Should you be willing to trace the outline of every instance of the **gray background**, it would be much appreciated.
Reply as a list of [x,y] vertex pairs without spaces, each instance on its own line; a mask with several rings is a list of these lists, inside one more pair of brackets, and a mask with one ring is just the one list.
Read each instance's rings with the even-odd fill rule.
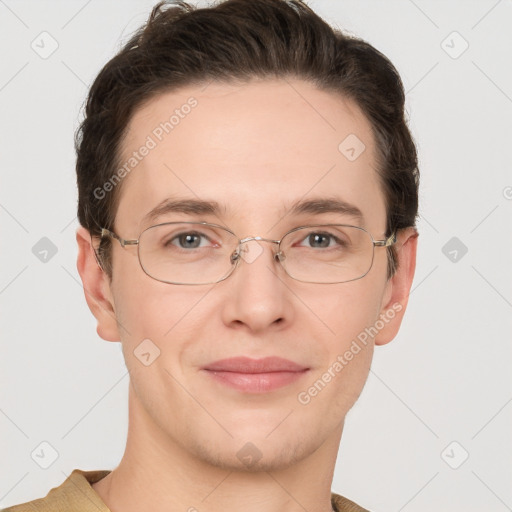
[[[512,511],[512,400],[510,343],[512,298],[510,221],[512,210],[511,136],[512,112],[512,4],[510,0],[455,1],[399,0],[309,0],[309,4],[329,22],[368,40],[394,61],[404,80],[411,126],[420,150],[421,177],[418,263],[412,293],[401,332],[391,344],[377,348],[372,370],[361,398],[348,415],[332,489],[375,511]],[[122,457],[127,429],[127,375],[119,344],[102,341],[95,332],[95,322],[86,305],[76,266],[76,202],[73,138],[87,87],[100,69],[148,14],[153,1],[28,1],[0,0],[0,144],[1,166],[0,215],[3,245],[0,255],[1,350],[0,365],[0,507],[44,496],[50,488],[60,484],[73,469],[113,469]]]

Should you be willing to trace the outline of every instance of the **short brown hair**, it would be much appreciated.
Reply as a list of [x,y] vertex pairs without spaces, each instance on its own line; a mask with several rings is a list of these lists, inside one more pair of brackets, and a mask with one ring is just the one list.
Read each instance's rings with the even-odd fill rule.
[[[77,155],[78,221],[95,237],[99,237],[102,228],[113,229],[122,183],[115,187],[104,197],[98,198],[96,191],[112,177],[120,164],[120,148],[129,123],[137,108],[158,94],[193,84],[201,84],[211,81],[242,82],[257,78],[299,78],[314,84],[318,89],[340,94],[354,101],[368,118],[375,137],[378,156],[378,170],[386,204],[386,237],[396,230],[415,225],[418,209],[419,176],[416,147],[406,122],[404,110],[405,94],[399,74],[389,59],[368,43],[331,27],[300,0],[226,0],[210,8],[196,8],[182,1],[162,2],[155,6],[146,24],[137,31],[114,58],[103,67],[91,87],[85,108],[85,117],[76,134],[75,141]],[[109,237],[101,241],[98,253],[102,266],[111,279],[112,273]],[[394,247],[388,247],[388,279],[396,272],[397,259]]]

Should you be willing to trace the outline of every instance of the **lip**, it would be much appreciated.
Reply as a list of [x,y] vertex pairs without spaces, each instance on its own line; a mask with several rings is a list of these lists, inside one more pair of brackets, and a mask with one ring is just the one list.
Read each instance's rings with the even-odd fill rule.
[[278,357],[268,357],[260,359],[253,359],[246,357],[236,357],[234,358],[222,359],[206,365],[203,369],[211,371],[219,371],[251,374],[260,373],[283,372],[300,372],[309,368],[300,365],[292,361]]
[[236,358],[223,359],[209,364],[202,368],[206,373],[218,382],[222,383],[239,391],[249,393],[266,393],[290,384],[301,378],[310,369],[292,361],[277,357],[268,357],[260,359],[253,359],[245,357],[234,357]]

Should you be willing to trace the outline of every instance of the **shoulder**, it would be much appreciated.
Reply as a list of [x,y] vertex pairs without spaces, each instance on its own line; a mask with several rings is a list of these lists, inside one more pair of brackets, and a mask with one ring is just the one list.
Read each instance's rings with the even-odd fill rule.
[[107,470],[83,471],[75,468],[63,483],[58,486],[51,489],[45,497],[28,502],[16,505],[0,510],[0,512],[65,512],[71,509],[83,512],[110,512],[99,496],[94,490],[91,485],[107,475],[111,471]]
[[354,502],[340,495],[331,492],[331,502],[334,512],[371,512],[366,509],[358,505]]
[[[68,511],[70,507],[81,512],[110,512],[97,493],[92,489],[91,484],[97,482],[108,474],[110,470],[83,471],[76,468],[67,479],[59,486],[51,489],[45,497],[28,502],[16,505],[0,510],[0,512],[63,512]],[[370,512],[352,501],[342,496],[335,493],[331,493],[331,503],[335,512]]]

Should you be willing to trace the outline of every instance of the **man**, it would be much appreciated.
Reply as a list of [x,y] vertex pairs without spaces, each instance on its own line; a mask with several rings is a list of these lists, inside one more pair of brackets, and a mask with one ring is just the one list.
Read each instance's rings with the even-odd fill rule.
[[77,143],[77,170],[79,194],[78,267],[88,304],[97,321],[97,332],[106,341],[121,342],[130,377],[128,438],[124,456],[115,470],[76,471],[45,498],[6,510],[177,511],[320,512],[366,510],[330,490],[346,414],[359,397],[370,369],[374,346],[391,342],[400,328],[414,274],[417,242],[418,175],[416,149],[404,119],[404,95],[400,78],[391,63],[369,44],[334,31],[299,0],[228,0],[210,8],[195,9],[185,4],[156,7],[148,22],[102,70],[91,88]]

